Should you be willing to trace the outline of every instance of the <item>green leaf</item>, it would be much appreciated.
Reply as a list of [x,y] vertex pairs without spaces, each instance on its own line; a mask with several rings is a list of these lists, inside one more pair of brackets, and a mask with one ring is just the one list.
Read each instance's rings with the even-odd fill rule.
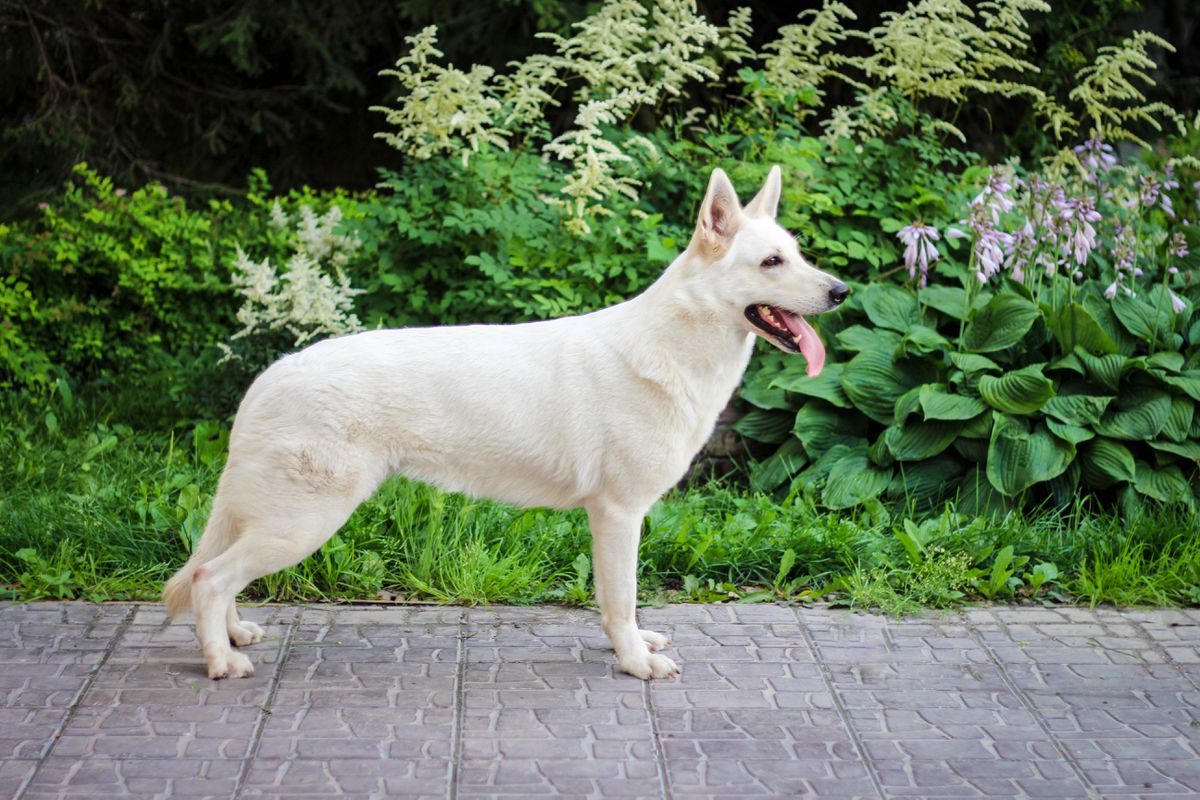
[[739,394],[745,400],[756,407],[766,409],[789,410],[793,408],[794,404],[785,390],[771,386],[772,381],[778,373],[767,369],[761,369],[749,378],[743,386]]
[[1054,436],[1040,426],[1028,427],[1022,419],[996,413],[988,455],[986,473],[991,485],[1003,495],[1013,497],[1034,484],[1052,479],[1066,470],[1075,455],[1075,446]]
[[780,372],[770,384],[770,388],[777,388],[807,396],[820,398],[839,408],[851,408],[852,404],[842,388],[841,377],[844,365],[841,363],[827,364],[820,374],[814,377],[809,377],[806,371],[807,367],[797,363],[794,367],[790,365]]
[[1170,419],[1172,407],[1171,396],[1164,391],[1140,387],[1119,394],[1116,409],[1110,409],[1094,426],[1097,433],[1110,438],[1143,441],[1156,437],[1164,428]]
[[1097,422],[1114,398],[1107,396],[1077,395],[1059,395],[1048,399],[1042,409],[1045,414],[1056,418],[1066,424],[1076,426],[1092,425]]
[[1194,400],[1200,401],[1200,370],[1186,370],[1182,375],[1176,376],[1165,376],[1163,379],[1166,383],[1182,391]]
[[967,311],[966,302],[966,292],[960,287],[941,285],[931,285],[919,291],[918,299],[920,302],[956,320],[964,320]]
[[750,485],[753,490],[759,492],[770,492],[794,478],[808,461],[799,438],[791,437],[782,444],[772,456],[756,464],[751,468]]
[[1039,315],[1037,307],[1021,297],[1011,294],[1001,294],[994,297],[988,304],[974,312],[963,334],[963,343],[967,350],[978,352],[993,352],[1011,347],[1021,341]]
[[960,421],[923,421],[911,420],[902,426],[893,426],[888,428],[885,434],[885,440],[889,450],[897,461],[917,461],[930,458],[944,451],[957,437],[964,424]]
[[965,373],[970,374],[982,372],[1001,372],[1002,368],[994,361],[984,356],[971,353],[952,352],[950,356],[951,362]]
[[903,333],[919,319],[917,299],[913,294],[891,283],[872,283],[864,289],[861,299],[864,310],[872,323],[877,327],[894,330]]
[[1173,454],[1192,461],[1200,463],[1200,442],[1189,440],[1181,442],[1166,442],[1158,440],[1153,440],[1148,443],[1153,449],[1160,451]]
[[1081,348],[1076,348],[1075,355],[1083,365],[1086,374],[1089,379],[1096,382],[1113,391],[1117,391],[1121,378],[1126,370],[1127,357],[1118,353],[1109,354],[1102,356],[1094,356]]
[[1108,354],[1117,352],[1116,344],[1084,306],[1078,303],[1071,303],[1060,308],[1049,318],[1050,328],[1064,353],[1071,353],[1077,345],[1092,353]]
[[1153,354],[1147,358],[1147,367],[1157,369],[1173,372],[1178,372],[1182,370],[1185,362],[1183,355],[1177,352],[1164,351]]
[[927,502],[947,492],[949,487],[953,486],[954,479],[962,475],[964,470],[962,461],[951,455],[944,454],[927,460],[899,464],[887,491],[890,496],[903,500],[906,504]]
[[943,353],[952,347],[949,340],[931,328],[915,323],[905,334],[901,342],[901,348],[904,353],[911,355],[925,355],[933,353]]
[[914,387],[903,394],[895,402],[893,411],[895,420],[897,424],[903,423],[910,415],[916,413],[920,407],[920,393],[923,387]]
[[1112,310],[1125,328],[1136,337],[1154,347],[1159,347],[1171,341],[1174,323],[1174,314],[1170,299],[1163,294],[1161,285],[1149,293],[1149,300],[1119,292],[1112,300]]
[[1102,489],[1119,482],[1132,482],[1135,478],[1135,467],[1133,455],[1126,446],[1110,439],[1097,438],[1081,450],[1079,459],[1083,478],[1087,485],[1093,488]]
[[921,387],[919,398],[923,415],[926,420],[970,420],[987,410],[985,404],[976,398],[961,395],[949,394],[940,384],[928,384]]
[[808,400],[796,414],[793,429],[796,436],[803,444],[810,457],[816,457],[836,444],[844,444],[856,441],[864,436],[866,429],[865,420],[859,415],[853,414],[834,408],[820,400]]
[[825,483],[822,495],[822,503],[832,509],[842,509],[858,505],[881,494],[888,486],[891,480],[891,471],[877,468],[870,465],[865,453],[857,451],[844,456],[834,464]]
[[845,392],[855,406],[873,419],[884,424],[892,424],[895,401],[908,390],[923,383],[931,382],[936,377],[936,373],[931,366],[923,362],[910,360],[896,360],[890,351],[868,350],[859,353],[845,365],[842,375],[842,384]]
[[785,441],[790,435],[795,415],[782,411],[754,409],[739,419],[734,423],[733,428],[736,432],[748,438],[758,441],[773,443],[779,443]]
[[995,409],[1011,414],[1030,414],[1039,409],[1054,395],[1053,383],[1042,374],[1043,364],[1029,366],[997,377],[989,375],[984,376],[979,380],[978,389],[984,401]]
[[853,325],[837,333],[835,337],[839,345],[844,349],[854,352],[877,351],[894,351],[902,338],[896,333],[888,330],[874,329],[869,329],[859,325]]
[[1087,428],[1079,426],[1063,423],[1051,418],[1045,418],[1045,422],[1048,428],[1053,434],[1075,446],[1094,437],[1094,432]]
[[1195,406],[1191,398],[1171,397],[1171,411],[1167,423],[1161,432],[1162,437],[1175,442],[1182,442],[1186,440],[1192,424]]
[[1182,503],[1190,505],[1194,502],[1194,496],[1191,488],[1180,469],[1174,465],[1156,469],[1143,462],[1139,461],[1136,466],[1135,488],[1139,493],[1167,503]]

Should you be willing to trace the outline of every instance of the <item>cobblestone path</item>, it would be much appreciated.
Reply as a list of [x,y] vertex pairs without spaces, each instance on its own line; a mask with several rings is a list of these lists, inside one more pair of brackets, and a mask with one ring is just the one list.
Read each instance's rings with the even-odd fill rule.
[[213,682],[205,677],[190,625],[170,624],[154,604],[0,603],[0,797],[400,798],[642,797],[646,798],[905,797],[1200,798],[1200,612],[985,607],[901,621],[819,607],[689,605],[642,609],[641,623],[674,638],[670,653],[684,668],[681,678],[647,684],[618,673],[594,612],[553,607],[503,608],[282,606],[245,609],[244,616],[266,626],[269,640],[247,649],[258,670],[252,679]]

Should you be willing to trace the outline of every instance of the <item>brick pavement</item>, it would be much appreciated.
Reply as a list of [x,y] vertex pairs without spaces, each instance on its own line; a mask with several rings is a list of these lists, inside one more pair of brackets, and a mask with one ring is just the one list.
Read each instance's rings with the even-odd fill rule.
[[252,679],[213,682],[205,677],[190,625],[166,624],[162,608],[153,604],[0,603],[0,798],[448,798],[619,797],[623,798],[912,797],[1195,798],[1200,796],[1200,612],[983,607],[901,621],[819,607],[685,605],[641,610],[642,624],[670,635],[682,677],[648,684],[617,673],[594,612],[553,607],[505,608],[276,606],[245,609],[244,616],[265,626],[268,640],[247,650],[258,668]]

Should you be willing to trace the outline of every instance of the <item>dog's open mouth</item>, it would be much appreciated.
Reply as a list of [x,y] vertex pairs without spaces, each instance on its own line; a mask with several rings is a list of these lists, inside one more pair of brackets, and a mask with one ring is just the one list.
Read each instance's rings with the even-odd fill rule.
[[807,363],[807,375],[817,376],[823,368],[826,356],[825,348],[814,328],[800,315],[776,306],[757,304],[746,308],[744,313],[749,321],[783,349],[802,353]]

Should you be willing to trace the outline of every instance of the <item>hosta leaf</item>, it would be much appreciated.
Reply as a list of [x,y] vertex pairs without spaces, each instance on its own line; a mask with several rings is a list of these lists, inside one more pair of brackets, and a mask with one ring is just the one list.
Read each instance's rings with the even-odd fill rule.
[[1001,372],[1002,368],[994,361],[984,356],[972,353],[951,352],[950,356],[951,362],[965,373],[970,374],[981,372]]
[[940,384],[928,384],[921,387],[919,396],[922,413],[926,420],[970,420],[986,410],[985,404],[976,398],[961,395],[949,394]]
[[910,415],[917,412],[920,408],[920,392],[925,387],[915,387],[906,392],[897,399],[893,408],[893,415],[897,424],[903,423]]
[[1171,411],[1168,420],[1161,433],[1164,438],[1176,442],[1182,442],[1188,438],[1188,433],[1192,424],[1195,406],[1193,401],[1189,398],[1171,397]]
[[806,463],[807,459],[800,442],[796,437],[789,437],[776,451],[772,456],[753,466],[750,476],[750,486],[755,492],[770,492],[792,479]]
[[957,510],[961,513],[995,519],[1002,517],[1012,510],[1015,504],[994,488],[984,469],[981,465],[969,470],[958,484]]
[[1161,286],[1157,286],[1146,296],[1132,296],[1119,291],[1112,301],[1112,310],[1121,323],[1133,336],[1156,347],[1167,344],[1172,337],[1175,316],[1170,299]]
[[1077,347],[1075,355],[1083,365],[1088,378],[1111,390],[1117,390],[1124,371],[1127,357],[1118,353],[1109,354],[1102,356],[1095,356]]
[[952,347],[949,340],[931,328],[923,325],[914,325],[906,333],[901,342],[901,348],[906,354],[915,355],[924,355],[932,353],[943,353]]
[[891,283],[872,283],[863,290],[861,297],[863,308],[871,322],[877,327],[894,330],[902,333],[918,321],[919,315],[917,299],[912,293]]
[[996,490],[1009,497],[1015,496],[1034,484],[1054,478],[1065,470],[1075,456],[1075,446],[1054,436],[1041,426],[1028,427],[1022,420],[1007,415],[997,414],[988,453],[986,472],[989,481]]
[[1071,371],[1083,376],[1086,372],[1083,364],[1075,353],[1068,353],[1068,354],[1050,364],[1045,368],[1050,371]]
[[1081,473],[1078,460],[1076,458],[1062,474],[1050,480],[1047,485],[1055,503],[1061,507],[1072,505],[1077,497]]
[[877,351],[892,352],[901,341],[899,334],[888,330],[867,328],[860,325],[853,325],[837,333],[835,338],[842,348],[854,352]]
[[837,444],[825,451],[797,476],[793,481],[793,486],[810,487],[823,482],[829,475],[833,467],[846,456],[855,453],[861,453],[865,459],[867,450],[867,444],[865,439],[848,444]]
[[1095,435],[1093,431],[1085,427],[1063,423],[1055,419],[1047,417],[1044,421],[1051,432],[1060,438],[1072,444],[1077,445],[1085,441],[1092,439]]
[[1181,442],[1174,442],[1154,440],[1149,442],[1149,445],[1156,450],[1173,454],[1192,461],[1200,463],[1200,442],[1189,440]]
[[1070,425],[1091,425],[1098,421],[1114,398],[1107,396],[1077,395],[1059,395],[1049,399],[1042,408],[1044,413]]
[[979,439],[959,438],[954,443],[954,450],[967,461],[973,463],[982,464],[986,463],[989,441],[985,439]]
[[975,311],[963,334],[963,343],[966,349],[977,352],[993,352],[1010,347],[1021,341],[1039,315],[1037,307],[1021,297],[1011,294],[1001,294],[996,296],[985,306]]
[[862,503],[877,496],[887,489],[892,477],[891,470],[880,469],[869,464],[866,454],[859,451],[855,451],[843,457],[834,464],[826,480],[822,495],[822,503],[832,509],[848,508]]
[[841,376],[844,366],[842,363],[827,364],[818,376],[808,377],[805,366],[787,367],[777,375],[770,385],[771,388],[778,388],[799,394],[822,399],[839,408],[851,408],[852,404],[843,390],[841,383]]
[[858,440],[865,435],[865,422],[859,414],[850,414],[832,407],[820,400],[810,400],[796,413],[793,429],[796,436],[803,444],[810,457],[817,457],[836,444],[843,444]]
[[1181,353],[1165,351],[1156,353],[1148,357],[1146,361],[1147,367],[1172,372],[1178,372],[1183,369],[1185,359]]
[[774,388],[770,385],[774,378],[774,374],[764,370],[760,370],[746,381],[739,394],[745,400],[758,408],[787,410],[794,407],[792,401],[783,389]]
[[911,420],[902,426],[892,426],[885,432],[885,439],[889,450],[897,461],[917,461],[927,459],[944,451],[957,437],[964,424],[960,421],[925,421]]
[[1144,441],[1155,437],[1163,430],[1170,418],[1172,406],[1170,395],[1163,391],[1152,389],[1139,388],[1125,391],[1119,396],[1117,409],[1110,408],[1094,426],[1097,433],[1111,438],[1140,441]]
[[962,461],[951,455],[942,455],[924,461],[900,464],[894,471],[894,475],[887,491],[890,496],[903,500],[906,505],[914,503],[921,504],[947,493],[957,477],[962,475],[965,468]]
[[758,441],[773,443],[781,443],[790,436],[794,418],[793,414],[783,411],[753,409],[734,423],[733,428],[736,432],[748,438]]
[[1135,478],[1135,463],[1131,452],[1125,445],[1109,439],[1098,438],[1081,449],[1079,459],[1083,478],[1087,485],[1093,488],[1102,489],[1119,482],[1132,482]]
[[842,374],[842,384],[847,395],[856,407],[873,419],[884,424],[891,424],[894,418],[894,408],[896,400],[911,388],[935,379],[936,373],[930,365],[910,359],[895,359],[890,351],[868,350],[859,353],[847,363]]
[[1054,394],[1053,383],[1042,374],[1042,365],[1038,364],[1013,371],[998,377],[988,375],[981,378],[977,387],[981,396],[987,404],[998,410],[1012,414],[1029,414],[1041,408]]
[[1063,351],[1069,353],[1078,346],[1093,354],[1105,354],[1117,352],[1116,344],[1084,306],[1078,303],[1072,303],[1059,308],[1049,320],[1051,330]]
[[1139,493],[1167,503],[1184,503],[1190,505],[1194,502],[1194,496],[1191,488],[1179,467],[1171,466],[1157,469],[1139,460],[1136,466],[1136,477],[1134,485]]
[[1163,378],[1166,383],[1178,389],[1188,395],[1194,400],[1200,401],[1200,370],[1187,370],[1182,375],[1176,376],[1167,376]]
[[960,432],[960,437],[971,439],[990,439],[993,426],[993,414],[988,411],[976,417],[971,420],[967,421],[964,427]]
[[930,285],[919,292],[918,301],[956,320],[964,320],[967,311],[966,304],[966,291],[960,287],[941,285]]

